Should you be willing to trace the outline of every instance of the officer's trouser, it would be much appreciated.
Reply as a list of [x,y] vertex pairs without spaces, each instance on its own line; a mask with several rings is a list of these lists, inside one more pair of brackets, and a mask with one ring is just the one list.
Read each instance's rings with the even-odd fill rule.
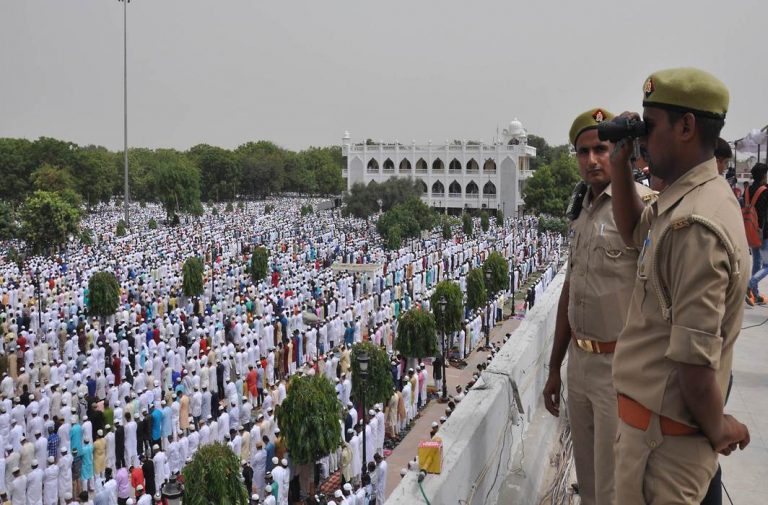
[[612,366],[613,354],[596,354],[583,351],[572,342],[569,348],[567,373],[568,387],[567,404],[572,433],[574,459],[581,501],[583,505],[612,505],[616,504],[614,486],[614,451],[613,447],[618,421],[617,399],[612,380]]
[[615,477],[618,504],[625,505],[699,505],[706,494],[710,482],[717,469],[717,455],[713,450],[708,440],[702,435],[676,436],[663,436],[660,430],[658,416],[653,413],[648,429],[644,431],[632,427],[620,421],[615,445],[616,455],[616,466]]

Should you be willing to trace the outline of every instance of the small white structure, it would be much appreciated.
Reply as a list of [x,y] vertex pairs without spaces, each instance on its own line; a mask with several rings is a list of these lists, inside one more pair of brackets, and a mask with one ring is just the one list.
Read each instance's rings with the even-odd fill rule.
[[418,181],[423,191],[422,199],[428,206],[459,212],[462,208],[497,210],[512,214],[519,211],[523,205],[522,195],[523,183],[531,175],[529,159],[536,156],[536,148],[527,145],[527,134],[521,122],[515,118],[492,143],[456,141],[434,146],[431,140],[424,144],[418,144],[413,140],[410,145],[403,145],[396,140],[391,143],[352,143],[350,133],[345,131],[342,141],[342,152],[346,159],[346,167],[341,174],[346,178],[348,191],[355,183],[367,184],[371,181],[383,182],[391,177],[408,177]]

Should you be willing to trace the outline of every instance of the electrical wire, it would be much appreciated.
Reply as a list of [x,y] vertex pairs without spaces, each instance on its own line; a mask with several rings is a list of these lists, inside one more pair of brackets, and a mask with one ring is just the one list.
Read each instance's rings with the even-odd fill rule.
[[431,503],[427,497],[424,491],[421,480],[420,482],[419,480],[418,485],[420,490],[425,501],[427,505],[431,505]]
[[[490,488],[485,500],[486,501],[497,479],[503,457],[503,453],[501,451],[506,444],[506,435],[511,432],[511,427],[515,425],[514,420],[517,414],[517,410],[513,395],[514,387],[512,378],[508,373],[494,370],[485,370],[484,373],[487,373],[505,376],[510,387],[507,390],[509,414],[503,430],[499,433],[499,438],[495,444],[496,448],[481,471],[472,484],[471,491],[465,500],[458,500],[459,503],[463,502],[467,504],[472,503],[474,495],[477,490],[479,483],[483,481],[495,458],[498,452],[500,455],[494,480],[494,484]],[[483,384],[475,386],[472,390],[485,390],[491,387],[485,379]]]
[[723,483],[721,479],[721,485],[726,494],[727,497],[731,505],[734,505],[730,495],[728,492],[726,487],[725,486],[724,481]]
[[742,327],[741,330],[744,330],[761,326],[767,323],[768,323],[768,319],[767,317],[764,321],[758,324]]

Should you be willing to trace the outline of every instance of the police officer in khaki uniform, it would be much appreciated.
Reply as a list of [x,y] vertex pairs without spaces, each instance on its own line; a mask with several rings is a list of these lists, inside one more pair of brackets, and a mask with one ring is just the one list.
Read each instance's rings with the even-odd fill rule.
[[[628,164],[631,142],[620,140],[611,156],[613,210],[618,228],[626,243],[642,247],[627,320],[615,352],[613,372],[620,420],[616,443],[616,501],[622,505],[645,504],[699,504],[717,467],[717,453],[726,454],[749,443],[749,432],[744,425],[722,411],[733,359],[733,347],[740,329],[743,312],[743,297],[749,273],[749,256],[739,206],[726,180],[719,176],[713,152],[728,109],[728,89],[715,77],[698,69],[670,69],[653,73],[644,84],[643,120],[647,129],[638,144],[649,164],[650,173],[668,184],[655,202],[646,208],[636,193]],[[622,117],[639,119],[636,114],[625,113]]]
[[[598,140],[596,125],[615,117],[610,113],[598,108],[584,112],[575,119],[570,130],[570,141],[574,145],[582,182],[577,188],[575,207],[581,210],[571,223],[570,236],[570,251],[565,283],[560,296],[554,341],[550,359],[549,377],[543,392],[546,407],[554,416],[558,416],[561,385],[560,368],[567,351],[569,358],[567,373],[568,398],[567,405],[572,432],[575,464],[581,501],[585,505],[614,505],[614,465],[613,446],[618,421],[616,393],[612,381],[613,352],[620,332],[624,325],[637,264],[638,250],[624,245],[614,222],[611,204],[612,195],[609,154],[613,146],[608,142]],[[643,196],[653,194],[649,188],[637,183],[637,193]]]

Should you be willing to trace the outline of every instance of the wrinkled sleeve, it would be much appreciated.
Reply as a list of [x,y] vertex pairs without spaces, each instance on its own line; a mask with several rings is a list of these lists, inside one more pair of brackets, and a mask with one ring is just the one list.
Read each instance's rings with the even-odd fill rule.
[[729,282],[730,266],[728,255],[723,245],[714,233],[703,225],[695,224],[684,228],[670,232],[664,242],[660,260],[665,263],[660,273],[671,299],[671,334],[665,357],[676,362],[709,367],[715,370],[719,369],[722,344],[721,325],[725,310],[725,298]]
[[634,247],[639,250],[643,247],[646,238],[650,229],[650,223],[652,211],[652,206],[649,205],[645,207],[642,214],[633,231],[633,239]]

